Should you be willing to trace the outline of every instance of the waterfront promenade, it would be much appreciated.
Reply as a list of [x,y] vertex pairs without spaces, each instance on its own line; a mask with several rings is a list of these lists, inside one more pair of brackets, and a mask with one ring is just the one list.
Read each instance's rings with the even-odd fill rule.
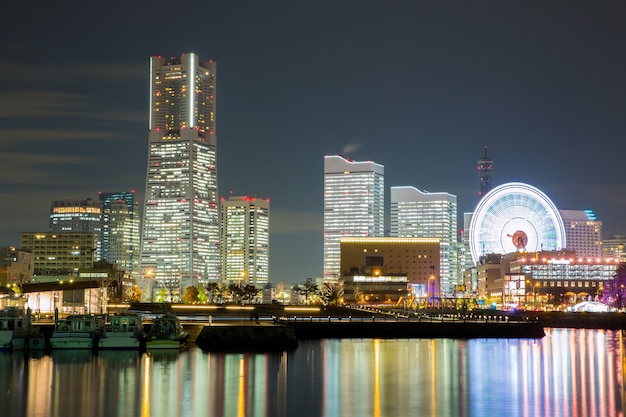
[[[440,309],[410,311],[380,308],[364,308],[325,306],[292,306],[256,304],[248,305],[221,305],[143,304],[125,308],[144,314],[146,330],[150,327],[152,318],[169,311],[176,314],[190,335],[189,341],[193,343],[205,327],[227,327],[231,329],[256,327],[256,332],[273,332],[269,329],[278,325],[292,327],[298,340],[333,338],[451,338],[458,339],[481,338],[542,338],[545,334],[544,328],[579,328],[617,330],[626,329],[626,314],[618,313],[506,312],[491,310],[477,310],[470,312]],[[48,335],[52,330],[52,324],[38,323],[41,330]]]

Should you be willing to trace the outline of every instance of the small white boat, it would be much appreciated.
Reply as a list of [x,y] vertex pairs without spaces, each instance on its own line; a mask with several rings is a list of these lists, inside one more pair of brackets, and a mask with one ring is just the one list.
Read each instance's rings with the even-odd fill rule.
[[96,346],[97,340],[102,329],[102,321],[98,316],[86,314],[87,315],[71,315],[63,319],[59,319],[55,324],[55,328],[50,338],[50,345],[52,349],[92,349]]
[[170,314],[166,314],[155,319],[152,324],[146,340],[146,349],[179,349],[189,337],[188,332],[184,331],[179,319],[174,315]]
[[0,350],[25,350],[28,331],[28,322],[27,317],[22,310],[11,307],[4,310],[0,311]]
[[145,336],[142,319],[139,314],[131,313],[122,313],[109,316],[108,321],[105,325],[103,334],[98,340],[98,345],[99,349],[139,349]]

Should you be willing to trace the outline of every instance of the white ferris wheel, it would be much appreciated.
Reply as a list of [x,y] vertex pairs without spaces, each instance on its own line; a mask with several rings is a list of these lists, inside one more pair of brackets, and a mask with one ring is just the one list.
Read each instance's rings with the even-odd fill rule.
[[531,252],[556,250],[565,248],[565,229],[559,211],[551,200],[542,192],[536,188],[527,184],[514,182],[501,185],[488,192],[479,202],[471,218],[469,233],[470,250],[473,261],[476,265],[480,257],[491,253],[500,254],[505,254],[518,251]]

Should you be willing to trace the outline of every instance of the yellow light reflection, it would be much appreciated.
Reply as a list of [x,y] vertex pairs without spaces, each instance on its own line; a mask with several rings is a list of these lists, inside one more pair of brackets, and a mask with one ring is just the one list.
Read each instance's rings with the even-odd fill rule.
[[374,358],[375,362],[374,367],[374,388],[373,411],[373,417],[380,417],[380,339],[374,339]]
[[245,363],[243,358],[240,358],[239,363],[239,384],[238,389],[239,387],[238,398],[238,414],[237,412],[238,417],[245,417],[246,413],[245,412]]
[[209,305],[173,305],[170,307],[174,310],[182,310],[180,311],[189,310],[195,311],[200,310],[215,310],[219,308],[221,308],[221,306]]
[[226,306],[225,308],[228,310],[253,310],[256,308],[252,306]]
[[144,380],[142,396],[141,409],[141,417],[150,417],[150,386],[151,364],[149,355],[144,355]]
[[431,393],[430,391],[431,397],[430,401],[431,407],[431,416],[435,417],[437,416],[436,395],[436,347],[435,340],[430,340],[430,368],[431,373],[430,377],[431,385]]

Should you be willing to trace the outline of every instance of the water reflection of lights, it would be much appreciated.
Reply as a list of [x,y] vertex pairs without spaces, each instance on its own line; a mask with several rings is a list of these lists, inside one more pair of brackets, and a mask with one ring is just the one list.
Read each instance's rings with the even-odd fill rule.
[[[617,375],[617,367],[611,364],[619,363],[615,350],[608,346],[607,335],[602,331],[594,331],[563,329],[550,329],[546,338],[540,343],[547,343],[551,345],[549,349],[542,349],[543,355],[537,355],[538,349],[536,345],[522,344],[521,359],[523,415],[570,415],[575,417],[580,415],[617,416],[621,410],[618,404],[623,404],[623,399],[616,398],[616,393],[619,389],[614,382],[619,379]],[[598,354],[598,352],[607,352],[607,354]]]
[[434,339],[430,341],[429,357],[430,361],[429,365],[430,371],[430,378],[431,382],[430,387],[431,388],[430,393],[431,416],[435,417],[437,414],[437,402],[436,377],[436,348],[436,344]]
[[380,417],[380,339],[375,339],[374,342],[374,391],[373,414],[376,417]]
[[[52,355],[29,361],[27,373],[17,373],[15,354],[5,360],[7,386],[16,387],[27,378],[27,402],[15,405],[27,410],[27,415],[115,415],[122,415],[132,408],[132,414],[144,417],[164,417],[172,415],[196,415],[219,416],[289,416],[380,415],[467,416],[501,415],[520,417],[543,416],[623,416],[626,393],[623,385],[625,368],[624,334],[609,331],[562,329],[546,329],[547,337],[540,339],[501,340],[472,339],[460,342],[448,339],[370,340],[328,340],[303,344],[294,352],[275,354],[208,353],[193,349],[168,359],[147,353],[137,360],[110,360],[101,355],[96,358],[102,366],[94,367],[91,361],[76,364],[52,360]],[[100,393],[97,411],[93,402],[85,401],[94,392]]]
[[150,417],[150,386],[151,364],[151,360],[149,356],[145,354],[144,359],[144,367],[143,380],[144,380],[142,393],[141,410],[141,417]]
[[238,405],[237,409],[238,411],[237,415],[240,417],[244,417],[246,415],[245,410],[245,406],[246,402],[245,400],[246,396],[245,387],[246,378],[245,367],[245,363],[244,358],[240,358],[239,363],[239,384],[238,389]]

